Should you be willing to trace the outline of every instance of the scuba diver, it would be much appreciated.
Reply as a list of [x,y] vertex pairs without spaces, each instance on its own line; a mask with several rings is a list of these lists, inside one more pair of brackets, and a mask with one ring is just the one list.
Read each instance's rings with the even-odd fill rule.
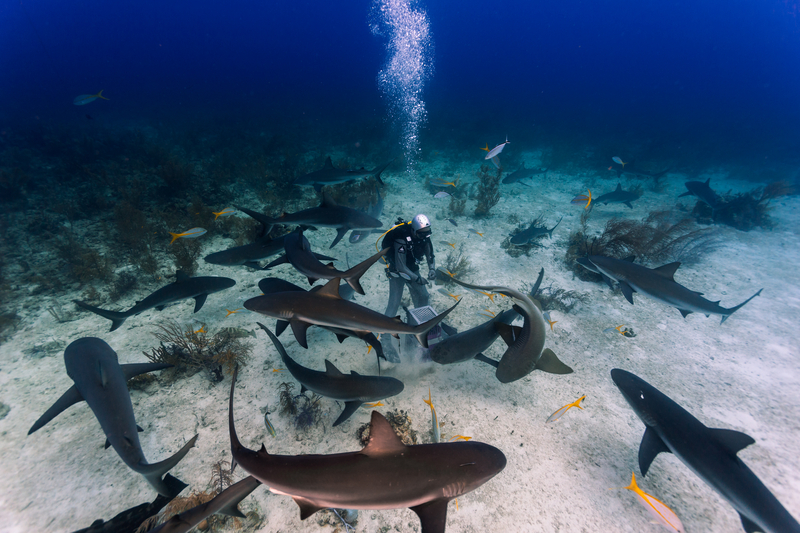
[[[385,257],[388,264],[386,271],[390,284],[389,300],[384,315],[392,317],[396,316],[400,305],[405,286],[408,285],[414,307],[421,307],[429,305],[429,294],[426,286],[436,278],[435,260],[431,238],[431,224],[427,216],[423,214],[418,214],[409,222],[404,222],[400,217],[395,225],[385,236],[382,242],[381,248],[390,248]],[[418,263],[422,261],[423,257],[427,260],[428,271],[427,278],[421,274]]]

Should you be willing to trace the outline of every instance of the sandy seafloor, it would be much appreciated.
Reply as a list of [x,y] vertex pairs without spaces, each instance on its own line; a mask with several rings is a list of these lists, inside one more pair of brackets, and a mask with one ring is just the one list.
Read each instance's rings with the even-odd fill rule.
[[[730,308],[763,287],[763,293],[721,325],[718,316],[691,315],[684,320],[678,311],[636,294],[634,306],[604,285],[579,281],[562,263],[568,235],[578,227],[581,209],[569,200],[590,186],[596,196],[614,189],[617,179],[584,178],[554,173],[532,187],[502,185],[502,198],[486,220],[458,217],[458,228],[446,221],[448,200],[437,200],[397,169],[383,174],[390,188],[382,218],[384,224],[425,211],[434,221],[433,241],[462,242],[474,269],[467,281],[521,287],[534,281],[541,266],[545,268],[545,283],[585,294],[589,300],[567,314],[552,312],[556,323],[545,344],[576,372],[567,376],[536,372],[512,384],[499,384],[492,368],[477,361],[443,367],[434,363],[387,365],[384,373],[404,380],[404,393],[384,400],[382,410],[407,409],[423,442],[430,442],[430,410],[423,400],[431,389],[445,439],[459,433],[500,448],[509,460],[505,470],[477,490],[449,504],[448,531],[605,531],[628,532],[660,531],[630,491],[607,489],[627,485],[634,470],[642,489],[662,500],[678,514],[688,532],[742,532],[735,510],[670,453],[658,456],[645,479],[639,476],[637,453],[644,428],[610,379],[611,368],[629,369],[665,393],[709,426],[743,430],[757,441],[738,454],[795,517],[800,518],[800,357],[797,338],[800,297],[800,198],[794,196],[772,202],[775,229],[744,232],[720,227],[724,245],[676,274],[676,281]],[[83,312],[76,321],[58,324],[46,309],[56,301],[37,296],[18,303],[23,327],[0,348],[0,400],[11,408],[0,424],[0,461],[5,481],[0,487],[0,530],[8,532],[70,532],[149,500],[157,495],[144,479],[127,468],[112,449],[103,451],[104,434],[86,403],[74,406],[32,436],[25,436],[32,423],[73,384],[64,370],[63,347],[83,335],[103,338],[117,351],[121,363],[145,362],[142,352],[158,344],[151,334],[153,325],[166,316],[188,323],[253,328],[260,317],[243,310],[226,318],[224,313],[259,293],[255,283],[265,275],[240,267],[221,267],[201,262],[198,274],[228,276],[238,281],[233,289],[210,296],[201,312],[192,315],[192,300],[131,318],[118,330],[109,334],[109,320]],[[197,445],[171,473],[198,490],[207,489],[213,463],[230,458],[227,402],[230,378],[216,385],[200,373],[167,386],[156,384],[131,392],[143,449],[150,462],[164,460],[198,432]],[[260,331],[252,359],[241,371],[235,399],[236,426],[244,445],[278,454],[337,453],[359,450],[354,431],[370,417],[365,408],[339,427],[330,428],[342,407],[324,398],[324,427],[299,437],[287,419],[272,413],[277,439],[266,434],[262,409],[277,410],[277,385],[291,376],[270,371],[280,367],[275,349]],[[341,370],[376,373],[375,359],[360,342],[351,339],[340,345],[330,333],[312,327],[308,350],[302,350],[288,332],[281,337],[290,355],[303,365],[321,370],[326,357]],[[333,530],[317,525],[318,514],[302,522],[295,502],[260,487],[240,505],[245,512],[255,509],[265,517],[259,531],[282,532]],[[672,173],[662,194],[648,189],[632,210],[620,205],[596,206],[589,227],[598,233],[611,216],[642,218],[652,210],[694,205],[694,199],[678,199],[687,177]],[[510,258],[499,245],[513,227],[505,220],[514,212],[524,221],[544,212],[549,227],[563,215],[563,222],[531,257]],[[420,531],[419,519],[408,509],[360,512],[357,531]],[[506,309],[508,301],[493,305],[485,297],[467,294],[448,322],[463,331],[482,322],[481,308]],[[362,281],[367,294],[356,302],[383,312],[389,288],[378,265]],[[331,254],[352,263],[374,253],[373,242],[350,245],[346,238]],[[585,394],[584,410],[573,409],[555,424],[544,424],[551,412]],[[754,185],[710,175],[717,191],[751,189]],[[325,252],[334,235],[333,229],[307,233],[314,247]],[[109,307],[123,310],[158,287],[151,286]],[[602,330],[622,324],[634,328],[638,336],[628,339]],[[272,274],[304,286],[307,282],[285,265]],[[479,162],[446,165],[465,176],[474,176]],[[204,255],[233,245],[218,237],[205,243]],[[453,302],[432,289],[432,303],[440,313]],[[438,177],[444,168],[422,163],[419,170]],[[505,347],[499,339],[486,354],[498,359]],[[436,244],[438,264],[443,265],[449,247]],[[528,168],[538,163],[533,153],[524,158]],[[60,301],[69,309],[76,294]],[[482,238],[467,231],[469,227],[485,233]]]

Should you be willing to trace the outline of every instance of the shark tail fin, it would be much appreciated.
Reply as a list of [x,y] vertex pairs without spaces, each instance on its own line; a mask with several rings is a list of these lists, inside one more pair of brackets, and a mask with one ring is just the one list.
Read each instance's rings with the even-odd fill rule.
[[389,251],[389,248],[385,248],[342,274],[342,279],[359,294],[363,295],[365,294],[364,290],[359,281],[362,276],[368,271],[370,267]]
[[126,312],[117,312],[98,308],[77,300],[72,300],[76,305],[81,308],[99,315],[112,321],[112,328],[108,331],[113,331],[119,328],[129,316]]
[[457,301],[453,306],[443,313],[422,324],[414,327],[414,333],[413,333],[419,342],[423,347],[428,348],[427,333],[444,319],[461,301]]
[[151,485],[162,495],[166,497],[174,496],[162,478],[170,469],[177,465],[194,445],[199,435],[196,435],[191,439],[175,454],[171,457],[158,463],[150,464],[138,464],[135,470],[144,476]]
[[751,300],[755,297],[760,295],[763,289],[763,288],[758,291],[752,296],[740,304],[726,311],[730,312],[722,316],[720,324],[724,323],[726,319],[736,311],[745,305]]

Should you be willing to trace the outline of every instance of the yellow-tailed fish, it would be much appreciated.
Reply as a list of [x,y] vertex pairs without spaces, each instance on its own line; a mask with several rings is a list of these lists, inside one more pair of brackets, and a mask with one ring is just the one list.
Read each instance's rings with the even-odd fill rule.
[[490,150],[488,146],[488,142],[484,148],[480,148],[480,149],[485,151],[487,152],[491,151]]
[[549,325],[551,329],[551,331],[553,331],[553,327],[556,322],[557,324],[557,321],[555,321],[551,320],[551,316],[550,316],[549,312],[545,311],[542,314],[546,321]]
[[431,409],[432,417],[432,431],[433,439],[434,443],[439,443],[441,439],[440,430],[436,413],[432,401],[430,387],[429,390],[429,400],[422,399],[429,405]]
[[170,244],[175,243],[173,242],[179,238],[196,238],[203,235],[208,231],[202,228],[196,227],[181,233],[177,233],[169,232],[172,237]]
[[460,297],[460,295],[454,295],[450,293],[445,289],[441,287],[438,291],[439,293],[452,298],[456,300],[457,301],[459,301]]
[[244,308],[238,308],[234,310],[225,309],[227,310],[226,318],[232,314],[236,314],[240,310]]
[[620,157],[616,156],[614,157],[612,157],[612,162],[613,161],[618,164],[622,165],[623,169],[627,163],[622,161]]
[[264,417],[264,421],[266,428],[270,435],[274,438],[276,437],[276,431],[274,427],[268,418],[269,413],[265,411]]
[[282,369],[281,369],[272,369],[272,372],[275,373],[282,373],[286,371]]
[[455,187],[457,186],[456,182],[449,182],[444,180],[444,179],[439,178],[435,178],[430,180],[430,184],[436,186],[451,186]]
[[573,198],[571,201],[572,204],[578,204],[586,202],[585,208],[583,209],[588,209],[591,203],[592,199],[592,195],[590,190],[588,190],[589,195],[579,195]]
[[469,228],[468,232],[469,231],[478,235],[482,237],[484,236],[484,233],[479,232],[476,230],[472,228]]
[[211,213],[215,215],[215,220],[221,216],[224,217],[229,216],[235,213],[237,209],[230,207],[226,207],[226,208],[219,212],[213,212]]
[[362,407],[373,408],[383,406],[385,405],[382,402],[378,401],[379,402],[371,403],[366,403],[362,404]]
[[451,277],[455,277],[455,273],[452,273],[446,269],[440,267],[438,270],[446,274]]
[[485,156],[485,160],[489,160],[494,158],[500,154],[503,150],[505,146],[510,143],[507,138],[506,141],[497,145],[497,146],[490,150],[488,150],[488,142],[487,145],[487,155]]
[[451,246],[454,250],[456,248],[455,244],[443,240],[438,242],[441,244],[446,245],[447,245]]
[[85,105],[94,101],[97,99],[110,100],[102,95],[103,90],[100,90],[97,94],[93,95],[80,95],[74,98],[73,103],[75,105]]
[[613,333],[615,332],[627,337],[628,336],[634,336],[632,335],[625,335],[629,332],[629,328],[624,328],[624,324],[619,326],[611,328],[607,328],[603,330],[604,333],[609,332]]
[[639,488],[636,482],[635,473],[632,472],[631,485],[622,488],[632,491],[637,495],[639,501],[648,511],[655,518],[654,522],[673,532],[683,533],[685,530],[678,516],[665,504],[653,496],[646,493]]
[[552,414],[546,421],[546,423],[554,422],[567,412],[571,407],[576,407],[582,410],[583,409],[580,405],[581,401],[585,400],[585,395],[573,402],[562,407]]
[[460,435],[456,435],[449,439],[449,441],[457,440],[461,440],[468,441],[472,439],[472,437]]
[[207,333],[206,329],[205,331],[205,327],[204,324],[201,328],[195,331],[193,331],[193,334],[203,333]]
[[482,291],[479,290],[478,292],[489,298],[492,302],[492,303],[496,303],[494,301],[494,295],[495,294]]
[[495,317],[496,315],[495,313],[487,308],[483,308],[485,309],[482,311],[488,312],[490,316]]

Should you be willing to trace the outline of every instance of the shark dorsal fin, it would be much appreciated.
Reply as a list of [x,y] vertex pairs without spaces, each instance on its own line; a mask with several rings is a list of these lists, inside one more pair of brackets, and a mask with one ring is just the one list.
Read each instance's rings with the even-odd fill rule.
[[362,449],[361,453],[367,455],[388,454],[402,452],[406,447],[394,431],[392,427],[383,415],[376,411],[372,411],[370,433],[368,444]]
[[682,264],[679,262],[673,262],[654,269],[653,271],[663,277],[671,281],[674,281],[674,274],[680,266]]
[[715,439],[727,450],[734,455],[746,447],[756,442],[751,436],[739,431],[727,429],[711,429],[710,431]]
[[327,190],[323,190],[322,195],[323,195],[322,202],[320,206],[321,208],[330,207],[336,207],[339,205],[335,201],[330,195]]
[[176,282],[181,282],[185,281],[189,279],[189,275],[184,272],[185,271],[179,270],[177,271],[176,272]]
[[316,295],[326,297],[341,299],[339,292],[339,286],[341,282],[341,278],[334,278],[324,285],[319,290],[315,291]]
[[336,377],[343,376],[343,373],[337,369],[333,363],[326,359],[325,362],[326,374],[331,377]]
[[618,183],[617,188],[616,187],[615,192],[618,192],[622,190],[621,185],[621,183]]
[[708,178],[704,184],[704,185],[709,186],[710,186],[710,179],[712,178]]
[[332,164],[332,161],[330,156],[329,155],[326,159],[324,164],[323,167],[324,170],[329,170],[334,168]]

